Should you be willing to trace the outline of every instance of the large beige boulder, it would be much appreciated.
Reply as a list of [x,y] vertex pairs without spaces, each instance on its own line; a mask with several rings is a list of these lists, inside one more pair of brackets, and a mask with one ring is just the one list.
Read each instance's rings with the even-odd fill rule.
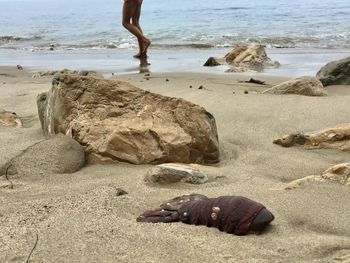
[[77,142],[71,138],[62,134],[58,134],[47,140],[42,141],[31,146],[17,156],[12,159],[0,168],[0,176],[5,174],[7,172],[10,176],[15,174],[27,176],[33,175],[37,176],[49,174],[54,174],[73,173],[81,169],[85,163],[85,155],[83,147]]
[[219,161],[219,146],[215,118],[203,108],[182,99],[162,96],[138,88],[128,83],[117,80],[109,80],[93,77],[87,77],[71,74],[63,74],[55,78],[51,90],[38,96],[38,111],[44,133],[49,136],[59,133],[68,134],[84,146],[90,161],[97,162],[106,162],[121,161],[136,164],[173,162],[188,163],[214,163]]
[[18,128],[22,127],[23,125],[21,120],[17,114],[13,112],[10,112],[0,108],[0,125],[7,126],[14,126]]
[[290,147],[296,144],[301,145],[308,149],[326,148],[329,149],[337,149],[350,152],[350,123],[345,123],[332,128],[325,129],[320,131],[299,133],[292,134],[286,135],[281,138],[274,140],[274,143],[280,145],[284,147]]
[[204,65],[205,66],[212,66],[223,65],[225,64],[230,65],[230,69],[226,72],[245,72],[250,71],[261,72],[266,68],[271,67],[275,68],[280,66],[280,63],[276,61],[272,61],[267,55],[264,45],[237,45],[233,50],[228,53],[222,58],[210,57]]
[[299,179],[293,181],[289,183],[285,189],[289,190],[297,188],[306,183],[315,182],[323,182],[330,181],[338,183],[345,186],[350,186],[350,163],[345,163],[341,164],[338,164],[329,168],[320,175],[313,175],[309,176]]
[[320,81],[317,78],[308,76],[303,76],[305,77],[301,77],[291,80],[287,81],[266,90],[262,92],[264,93],[277,94],[295,94],[309,96],[326,96],[327,92]]

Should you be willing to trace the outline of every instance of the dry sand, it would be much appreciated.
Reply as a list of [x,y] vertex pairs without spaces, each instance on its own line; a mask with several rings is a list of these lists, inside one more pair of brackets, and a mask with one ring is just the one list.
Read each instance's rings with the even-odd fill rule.
[[[238,83],[237,80],[246,80],[252,76],[195,74],[189,73],[151,74],[148,81],[143,75],[132,75],[119,77],[141,88],[165,95],[180,97],[203,106],[216,117],[222,152],[222,161],[216,167],[218,175],[226,175],[224,179],[198,186],[181,184],[170,186],[152,187],[142,182],[149,165],[136,166],[127,164],[111,165],[91,165],[74,174],[37,176],[29,171],[27,175],[13,180],[14,189],[8,189],[9,181],[0,176],[0,262],[25,262],[38,237],[38,243],[31,257],[31,262],[350,262],[350,189],[334,183],[313,183],[292,191],[280,190],[288,182],[308,175],[319,174],[331,165],[350,161],[350,154],[333,150],[305,150],[301,148],[285,148],[272,144],[274,138],[287,133],[321,129],[349,121],[350,103],[350,87],[335,86],[327,87],[329,97],[309,97],[290,95],[283,96],[257,94],[265,88],[259,85]],[[240,237],[223,233],[217,229],[179,223],[169,224],[140,224],[134,219],[145,210],[157,207],[161,202],[179,195],[188,194],[194,192],[213,197],[224,195],[242,195],[263,203],[277,217],[265,234]],[[12,111],[23,117],[24,125],[22,129],[0,127],[0,166],[30,145],[43,139],[36,107],[36,95],[50,88],[51,78],[32,79],[29,73],[7,68],[0,68],[0,107]],[[280,83],[284,78],[254,76],[271,84]],[[128,195],[116,197],[116,186],[129,191]],[[205,88],[199,90],[201,84]]]

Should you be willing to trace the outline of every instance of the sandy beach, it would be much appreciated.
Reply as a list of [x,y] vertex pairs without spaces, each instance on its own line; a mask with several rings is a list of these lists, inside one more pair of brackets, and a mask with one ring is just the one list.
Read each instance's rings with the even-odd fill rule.
[[[326,88],[329,94],[325,97],[310,97],[294,95],[280,95],[260,94],[267,86],[239,82],[253,77],[265,81],[270,87],[289,78],[257,75],[186,73],[151,73],[147,78],[142,74],[122,75],[117,78],[131,83],[140,88],[163,95],[182,98],[205,107],[216,119],[221,150],[221,161],[214,166],[218,176],[226,176],[221,179],[201,185],[178,184],[158,187],[146,184],[143,179],[151,165],[134,165],[122,163],[111,165],[88,165],[75,174],[36,175],[29,170],[25,176],[12,178],[13,189],[8,188],[9,182],[4,176],[0,177],[0,262],[24,262],[38,240],[29,262],[249,262],[350,262],[350,232],[349,228],[350,208],[350,193],[347,187],[334,183],[311,183],[294,190],[283,190],[287,182],[310,175],[318,175],[332,165],[350,161],[349,153],[333,150],[306,150],[300,147],[283,148],[272,143],[276,137],[298,131],[311,131],[349,122],[350,100],[350,88],[345,86],[330,86]],[[275,219],[267,231],[261,235],[236,236],[223,233],[217,229],[179,223],[167,224],[137,224],[136,219],[143,211],[156,207],[165,200],[188,193],[198,193],[213,197],[224,195],[241,195],[262,203],[275,215]],[[36,96],[50,88],[52,77],[32,78],[31,73],[18,70],[14,67],[0,67],[0,107],[15,112],[23,119],[23,128],[0,127],[0,166],[31,145],[44,139],[37,112]],[[116,187],[124,188],[129,194],[122,196],[116,196]]]

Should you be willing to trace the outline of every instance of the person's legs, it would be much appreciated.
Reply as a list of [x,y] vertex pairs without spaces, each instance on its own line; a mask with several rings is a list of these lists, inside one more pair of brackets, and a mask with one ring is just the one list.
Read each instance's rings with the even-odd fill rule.
[[[141,29],[139,25],[139,16],[140,18],[141,7],[142,1],[138,0],[126,0],[124,1],[123,12],[123,26],[130,32],[137,37],[138,41],[139,41],[140,51],[140,56],[147,56],[147,49],[150,45],[150,41],[145,37],[144,36]],[[134,20],[134,16],[135,17],[135,21],[137,25],[135,25]],[[131,20],[133,21],[131,24],[130,21]]]

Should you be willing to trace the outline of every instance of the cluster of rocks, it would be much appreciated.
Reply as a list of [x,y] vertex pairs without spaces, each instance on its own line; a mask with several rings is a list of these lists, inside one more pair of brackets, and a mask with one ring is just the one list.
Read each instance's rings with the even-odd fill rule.
[[270,67],[276,68],[280,66],[280,63],[276,61],[273,61],[267,56],[264,45],[238,45],[231,51],[221,58],[210,57],[203,66],[210,66],[229,65],[230,69],[226,72],[249,72],[247,71],[259,72],[263,71],[265,68]]
[[[304,148],[309,149],[318,149],[322,148],[329,149],[336,149],[348,152],[350,152],[350,122],[345,124],[342,124],[335,127],[326,129],[321,131],[299,133],[289,134],[275,140],[274,143],[285,147],[290,147],[296,145],[303,145]],[[286,189],[293,189],[299,187],[303,182],[317,181],[321,181],[323,182],[328,180],[335,181],[343,185],[350,186],[350,163],[345,163],[336,165],[328,169],[320,175],[313,175],[290,182]]]
[[[47,92],[40,94],[37,99],[38,112],[43,131],[49,139],[32,146],[0,168],[0,174],[24,174],[29,168],[39,174],[48,173],[72,173],[82,168],[86,161],[101,163],[126,162],[134,164],[161,164],[150,169],[145,176],[145,182],[160,184],[179,183],[201,184],[215,179],[215,173],[207,167],[197,164],[210,164],[219,162],[220,156],[218,135],[214,116],[201,107],[182,99],[163,96],[145,91],[125,82],[117,80],[107,80],[100,77],[95,71],[73,71],[65,69],[61,71],[50,71],[37,73],[32,77],[54,76],[51,89]],[[349,58],[328,64],[314,77],[302,77],[279,84],[262,92],[273,94],[297,94],[309,96],[324,96],[328,94],[323,86],[335,84],[350,84]],[[287,147],[297,144],[309,148],[328,148],[350,151],[350,124],[344,124],[323,131],[289,134],[275,140],[274,143]],[[264,47],[259,45],[248,46],[240,45],[222,58],[211,58],[207,61],[206,66],[229,64],[233,71],[239,72],[251,70],[260,71],[269,66],[276,67],[280,64],[267,57]],[[286,189],[294,189],[306,181],[318,181],[333,180],[349,186],[350,163],[333,166],[320,175],[311,176],[291,182]],[[0,109],[0,125],[22,127],[22,122],[16,114]]]

